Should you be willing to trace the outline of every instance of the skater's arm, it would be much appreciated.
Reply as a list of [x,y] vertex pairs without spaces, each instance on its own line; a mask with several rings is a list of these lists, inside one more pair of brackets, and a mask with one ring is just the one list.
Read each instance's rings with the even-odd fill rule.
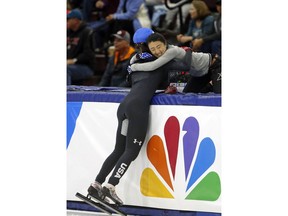
[[137,59],[136,56],[138,55],[137,54],[133,55],[133,56],[130,60],[130,64],[134,64]]
[[184,57],[186,53],[185,50],[179,47],[175,46],[169,46],[169,47],[165,53],[162,56],[155,60],[147,63],[136,63],[131,65],[131,70],[134,71],[153,71],[157,69],[170,61],[175,58],[180,58],[180,59]]
[[168,69],[166,70],[172,70],[185,71],[189,71],[191,67],[192,57],[192,53],[191,49],[187,51],[186,50],[184,58],[181,59],[183,60],[173,61],[170,62],[166,65],[164,66]]

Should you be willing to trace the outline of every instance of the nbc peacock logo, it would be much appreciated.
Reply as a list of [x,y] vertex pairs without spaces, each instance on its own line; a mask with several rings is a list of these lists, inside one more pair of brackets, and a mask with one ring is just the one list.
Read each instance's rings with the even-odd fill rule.
[[[213,171],[211,167],[215,161],[216,153],[216,149],[213,141],[210,137],[206,137],[199,141],[199,124],[197,119],[191,116],[185,119],[182,128],[183,135],[180,139],[180,133],[181,135],[179,120],[174,116],[170,116],[167,120],[164,127],[165,144],[159,135],[153,135],[148,142],[147,147],[147,156],[152,165],[152,168],[148,167],[143,170],[140,181],[140,185],[141,193],[145,196],[159,198],[176,198],[175,188],[177,187],[175,177],[182,178],[181,181],[186,185],[180,187],[186,190],[180,194],[183,194],[183,199],[190,200],[217,201],[221,193],[221,187],[220,178],[217,172]],[[178,160],[178,148],[182,143],[182,152],[179,152],[183,156],[184,160]],[[179,167],[185,169],[180,172],[183,176],[176,175]],[[177,166],[177,163],[183,163],[183,166]]]

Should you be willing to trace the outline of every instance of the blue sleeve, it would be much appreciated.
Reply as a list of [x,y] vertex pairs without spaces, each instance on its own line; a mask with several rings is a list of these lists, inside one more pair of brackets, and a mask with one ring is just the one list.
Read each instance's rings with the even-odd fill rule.
[[188,36],[192,36],[192,29],[194,28],[195,24],[196,23],[192,20],[189,21],[189,26],[187,31],[185,35]]
[[124,2],[125,1],[121,0],[117,9],[116,13],[114,15],[115,19],[123,19],[127,20],[130,19],[130,20],[134,19],[142,3],[144,3],[144,0],[127,0],[126,5],[127,12],[125,13],[123,13],[123,10]]
[[211,15],[208,16],[203,20],[202,25],[202,35],[201,37],[208,35],[210,35],[214,33],[215,32],[214,23],[214,17]]

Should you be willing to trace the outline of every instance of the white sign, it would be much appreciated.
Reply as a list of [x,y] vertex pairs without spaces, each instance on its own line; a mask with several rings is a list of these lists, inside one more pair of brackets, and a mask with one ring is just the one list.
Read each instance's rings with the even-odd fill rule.
[[[151,105],[150,120],[145,142],[137,159],[132,163],[116,188],[117,193],[126,205],[142,206],[166,209],[213,212],[221,213],[221,141],[220,137],[221,127],[221,107],[197,106],[157,105]],[[67,200],[79,200],[75,197],[76,191],[87,195],[87,189],[94,180],[104,161],[114,148],[117,124],[117,118],[116,114],[119,103],[84,102],[76,122],[75,129],[67,149]]]

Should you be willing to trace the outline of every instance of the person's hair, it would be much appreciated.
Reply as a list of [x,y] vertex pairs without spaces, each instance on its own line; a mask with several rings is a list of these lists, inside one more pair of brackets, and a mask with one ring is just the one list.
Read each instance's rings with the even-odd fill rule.
[[135,48],[139,50],[141,53],[144,52],[149,52],[150,54],[150,51],[148,47],[147,43],[137,43],[139,44],[135,44]]
[[167,41],[163,35],[159,33],[154,33],[152,34],[148,37],[146,42],[147,42],[148,45],[151,41],[152,42],[159,41],[166,45],[167,45]]
[[209,9],[207,5],[204,1],[200,0],[193,0],[192,3],[195,8],[197,12],[197,19],[203,20],[201,19],[203,19],[209,15],[211,15],[211,11]]

